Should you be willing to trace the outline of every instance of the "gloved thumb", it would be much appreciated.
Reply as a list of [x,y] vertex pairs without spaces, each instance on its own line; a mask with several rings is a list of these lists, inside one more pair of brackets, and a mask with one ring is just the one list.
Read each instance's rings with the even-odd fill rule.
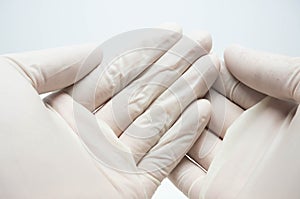
[[32,85],[36,89],[39,94],[64,88],[71,85],[85,76],[97,66],[102,61],[102,56],[100,48],[95,44],[85,44],[85,45],[65,47],[44,50],[13,54],[9,54],[1,56],[5,59],[23,75]]
[[291,57],[256,51],[245,48],[237,45],[229,46],[225,51],[224,56],[226,66],[231,73],[239,80],[248,86],[256,90],[276,98],[295,101],[300,103],[300,88],[299,84],[300,80],[300,57]]

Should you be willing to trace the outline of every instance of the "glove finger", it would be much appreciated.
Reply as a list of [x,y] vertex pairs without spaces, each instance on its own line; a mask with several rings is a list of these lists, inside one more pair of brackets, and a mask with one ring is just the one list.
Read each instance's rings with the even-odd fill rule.
[[82,78],[95,68],[102,60],[102,53],[100,48],[98,48],[96,44],[86,44],[88,45],[73,46],[50,49],[15,54],[11,54],[3,55],[3,57],[9,61],[30,83],[37,91],[39,94],[64,88],[74,83]]
[[230,101],[225,97],[212,89],[211,89],[206,97],[211,103],[212,108],[212,112],[210,120],[208,126],[207,124],[208,129],[204,130],[204,131],[188,153],[191,158],[200,165],[207,171],[211,163],[215,156],[218,151],[227,130],[231,125],[244,111],[239,107],[235,104]]
[[187,71],[167,90],[140,116],[132,123],[120,137],[121,141],[130,148],[135,157],[137,163],[143,155],[156,143],[173,124],[188,105],[199,97],[203,97],[217,77],[218,73],[218,58],[212,55],[208,55],[201,58]]
[[[212,89],[211,89],[207,95],[211,103],[212,111],[211,117],[208,126],[210,129],[205,129],[192,147],[188,153],[189,158],[185,157],[174,169],[169,176],[169,178],[177,188],[183,192],[187,197],[192,198],[199,198],[201,189],[204,179],[206,173],[219,150],[222,144],[222,138],[215,135],[223,136],[228,128],[236,118],[242,114],[243,110],[223,96]],[[214,129],[217,133],[213,132],[211,129]]]
[[221,63],[220,70],[220,74],[216,82],[214,83],[213,88],[224,96],[228,98],[239,106],[243,108],[243,109],[247,109],[251,107],[265,97],[265,95],[247,86],[239,81],[234,77],[232,75],[228,70],[225,65],[225,63]]
[[227,130],[230,126],[244,111],[244,110],[234,103],[213,89],[210,89],[209,93],[206,95],[206,99],[207,99],[211,102],[212,106],[212,113],[210,121],[208,125],[208,127],[216,136],[221,138],[222,139],[223,139]]
[[[118,137],[129,125],[135,119],[166,89],[193,63],[200,57],[208,53],[211,47],[206,43],[211,43],[211,38],[209,34],[204,32],[199,32],[193,36],[194,41],[186,37],[184,37],[177,43],[165,54],[137,79],[135,80],[115,96],[95,113],[96,117],[106,122],[113,130]],[[203,46],[207,47],[205,50]]]
[[222,140],[212,133],[209,129],[205,129],[201,134],[200,136],[191,149],[188,153],[189,156],[203,168],[207,171],[208,171],[210,165],[215,156],[218,151],[220,146],[221,146]]
[[165,135],[161,137],[155,146],[153,146],[149,152],[142,158],[138,164],[138,168],[146,173],[151,176],[159,182],[163,180],[172,170],[179,162],[189,150],[205,127],[209,119],[211,110],[210,109],[210,103],[206,100],[202,99],[193,103],[185,110],[181,116],[171,128],[167,131]]
[[200,194],[201,186],[204,180],[206,173],[204,170],[195,164],[186,157],[184,157],[181,161],[174,169],[170,174],[168,177],[175,186],[181,191],[189,198],[193,199],[195,198],[199,198]]
[[143,29],[127,32],[119,35],[103,43],[100,47],[103,52],[103,59],[100,65],[93,71],[80,81],[73,86],[69,88],[65,91],[72,96],[77,102],[81,104],[89,110],[93,111],[125,87],[141,73],[151,65],[177,42],[181,37],[181,29],[177,26],[172,27],[168,26],[169,29]]
[[299,84],[300,80],[300,58],[295,58],[279,55],[256,51],[248,49],[238,46],[231,46],[225,50],[224,57],[226,65],[228,69],[235,77],[246,85],[258,91],[263,93],[280,99],[291,100],[298,102],[300,102],[300,88]]

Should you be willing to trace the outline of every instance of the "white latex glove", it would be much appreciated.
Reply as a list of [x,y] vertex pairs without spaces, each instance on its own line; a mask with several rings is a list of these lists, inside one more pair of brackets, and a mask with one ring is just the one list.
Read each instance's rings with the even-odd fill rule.
[[[10,199],[79,198],[150,198],[162,179],[167,176],[192,145],[208,122],[210,115],[210,103],[206,100],[196,100],[203,95],[217,77],[218,63],[215,57],[207,54],[211,47],[210,35],[200,33],[196,36],[198,43],[182,38],[178,27],[173,27],[171,31],[163,30],[157,31],[141,30],[137,33],[124,33],[96,49],[92,46],[83,46],[48,50],[2,56],[0,60],[1,92],[0,187],[0,198]],[[43,102],[38,94],[63,89],[51,95]],[[140,136],[136,145],[131,142],[134,134]],[[123,132],[121,142],[115,135]],[[191,63],[198,61],[188,70]],[[149,111],[144,112],[151,103]],[[101,51],[104,57],[101,62]],[[148,145],[142,145],[146,140]],[[169,90],[165,91],[168,86],[171,86]],[[136,124],[132,123],[134,117]]]
[[298,106],[300,99],[299,81],[300,58],[296,58],[254,51],[237,46],[232,46],[226,50],[224,56],[226,67],[222,64],[220,77],[210,92],[210,96],[212,107],[212,116],[207,129],[200,137],[189,153],[189,158],[183,159],[171,174],[170,178],[176,186],[191,198],[231,199],[235,198],[244,199],[276,199],[289,198],[293,199],[300,198],[299,184],[300,180],[300,161],[298,157],[300,149],[299,119]]

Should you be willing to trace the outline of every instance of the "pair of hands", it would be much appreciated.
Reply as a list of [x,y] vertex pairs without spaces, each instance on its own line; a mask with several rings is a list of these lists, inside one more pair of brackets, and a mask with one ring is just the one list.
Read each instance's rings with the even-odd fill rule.
[[[144,30],[119,36],[113,41],[107,42],[97,48],[90,46],[75,47],[3,56],[1,60],[2,99],[1,134],[1,198],[146,198],[151,196],[161,181],[168,175],[177,187],[190,197],[215,198],[263,198],[287,196],[297,197],[297,170],[299,162],[289,155],[297,155],[296,112],[294,103],[267,97],[268,95],[282,99],[297,99],[297,60],[289,58],[254,52],[236,47],[229,48],[225,54],[226,67],[218,62],[217,58],[209,53],[211,46],[210,36],[205,33],[196,33],[193,38],[195,42],[182,36],[179,27],[169,27],[169,30]],[[42,101],[38,94],[50,91],[57,91]],[[280,186],[289,182],[293,185],[274,190],[274,186]],[[281,84],[290,79],[291,72],[295,73],[289,84]],[[289,171],[279,171],[284,166],[289,166]],[[204,96],[212,85],[209,95]],[[201,169],[199,165],[206,169],[207,173]],[[236,78],[232,77],[227,68]]]

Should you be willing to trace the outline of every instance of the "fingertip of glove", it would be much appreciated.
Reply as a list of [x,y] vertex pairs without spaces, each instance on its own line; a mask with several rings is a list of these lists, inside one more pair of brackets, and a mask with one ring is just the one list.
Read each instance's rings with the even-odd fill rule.
[[198,107],[199,113],[201,117],[200,119],[206,123],[209,119],[212,111],[211,104],[207,99],[201,99],[197,101],[197,105]]
[[207,31],[195,31],[190,34],[189,33],[189,37],[198,43],[207,53],[210,52],[210,51],[212,47],[212,39],[211,34]]

